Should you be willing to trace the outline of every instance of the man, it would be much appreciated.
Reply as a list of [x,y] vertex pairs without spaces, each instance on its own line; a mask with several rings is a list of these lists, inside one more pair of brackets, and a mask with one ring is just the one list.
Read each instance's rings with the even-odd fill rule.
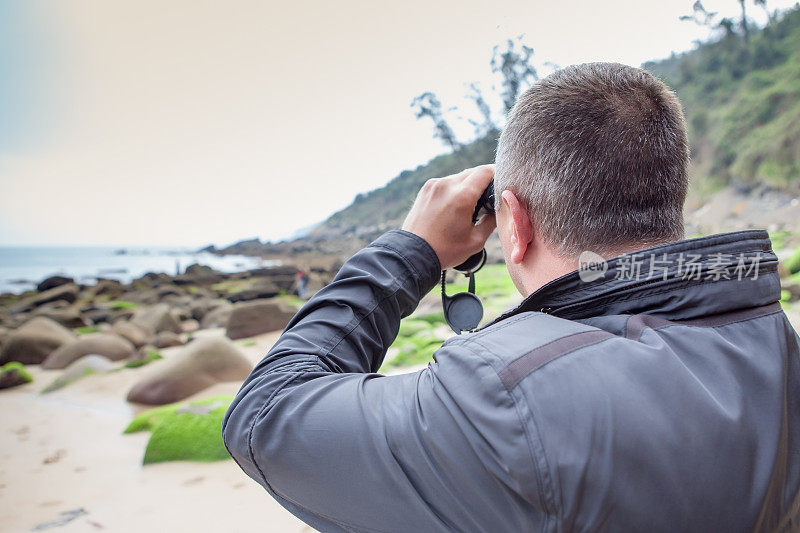
[[[684,120],[678,99],[660,82],[640,69],[614,64],[586,64],[557,71],[524,94],[513,109],[499,143],[496,168],[485,166],[425,183],[401,230],[389,232],[350,259],[331,284],[310,300],[244,384],[223,422],[224,441],[239,465],[286,508],[317,529],[331,531],[685,531],[798,530],[800,468],[800,342],[780,308],[776,259],[765,231],[745,231],[682,241],[682,208],[687,186],[688,151]],[[452,267],[480,249],[496,225],[492,216],[473,226],[470,219],[477,199],[494,176],[497,201],[496,224],[509,272],[525,301],[484,328],[446,341],[426,370],[387,378],[376,373],[402,319],[437,282],[440,270]],[[605,271],[575,272],[582,251],[608,257]]]

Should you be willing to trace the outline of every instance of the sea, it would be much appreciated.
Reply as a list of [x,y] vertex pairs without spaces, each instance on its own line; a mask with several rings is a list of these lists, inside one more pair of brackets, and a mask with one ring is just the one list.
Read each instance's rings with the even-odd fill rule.
[[98,278],[112,279],[127,283],[149,272],[175,274],[184,272],[187,267],[195,263],[209,266],[221,272],[236,272],[264,266],[271,266],[278,262],[248,256],[234,255],[220,256],[210,253],[172,247],[146,246],[129,247],[95,246],[69,247],[65,246],[23,247],[0,246],[0,293],[20,293],[35,288],[38,283],[49,276],[60,275],[71,277],[81,284],[94,284]]

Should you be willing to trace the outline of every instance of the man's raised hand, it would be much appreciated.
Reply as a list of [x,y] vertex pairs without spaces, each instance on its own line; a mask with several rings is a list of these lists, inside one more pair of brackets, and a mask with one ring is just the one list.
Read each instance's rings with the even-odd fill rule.
[[402,229],[413,233],[426,240],[437,254],[442,269],[448,269],[461,263],[474,254],[480,251],[495,228],[495,215],[487,215],[475,226],[472,222],[472,216],[479,198],[494,176],[494,165],[482,165],[448,177],[430,179],[424,184],[403,224]]

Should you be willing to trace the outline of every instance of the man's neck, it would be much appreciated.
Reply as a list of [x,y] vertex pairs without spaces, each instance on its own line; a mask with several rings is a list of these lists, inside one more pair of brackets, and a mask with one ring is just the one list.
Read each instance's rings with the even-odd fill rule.
[[[525,298],[551,281],[578,269],[579,265],[579,257],[559,254],[542,242],[537,242],[526,254],[525,259],[521,267],[519,276],[521,285],[521,291]],[[609,259],[623,254],[637,251],[647,247],[653,246],[662,242],[641,243],[619,246],[607,252],[600,254],[604,259]]]

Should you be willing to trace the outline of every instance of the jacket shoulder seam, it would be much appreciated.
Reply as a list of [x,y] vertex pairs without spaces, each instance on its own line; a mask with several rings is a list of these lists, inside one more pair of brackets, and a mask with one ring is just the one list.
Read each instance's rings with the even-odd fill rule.
[[[469,346],[470,342],[465,342],[462,346],[481,359],[493,371],[506,395],[511,399],[516,414],[525,435],[528,454],[536,476],[538,487],[539,496],[544,506],[545,518],[543,525],[547,524],[556,513],[555,506],[555,502],[551,500],[550,495],[556,495],[548,475],[544,475],[541,471],[537,462],[537,455],[534,449],[529,430],[522,415],[518,402],[510,390],[505,387],[498,373],[487,359],[483,352],[488,352],[487,348],[478,342],[473,343],[483,349],[478,351],[474,346]],[[538,437],[538,426],[531,411],[531,419]],[[548,472],[549,467],[546,455],[542,453],[542,459]],[[548,490],[545,492],[545,485]]]

